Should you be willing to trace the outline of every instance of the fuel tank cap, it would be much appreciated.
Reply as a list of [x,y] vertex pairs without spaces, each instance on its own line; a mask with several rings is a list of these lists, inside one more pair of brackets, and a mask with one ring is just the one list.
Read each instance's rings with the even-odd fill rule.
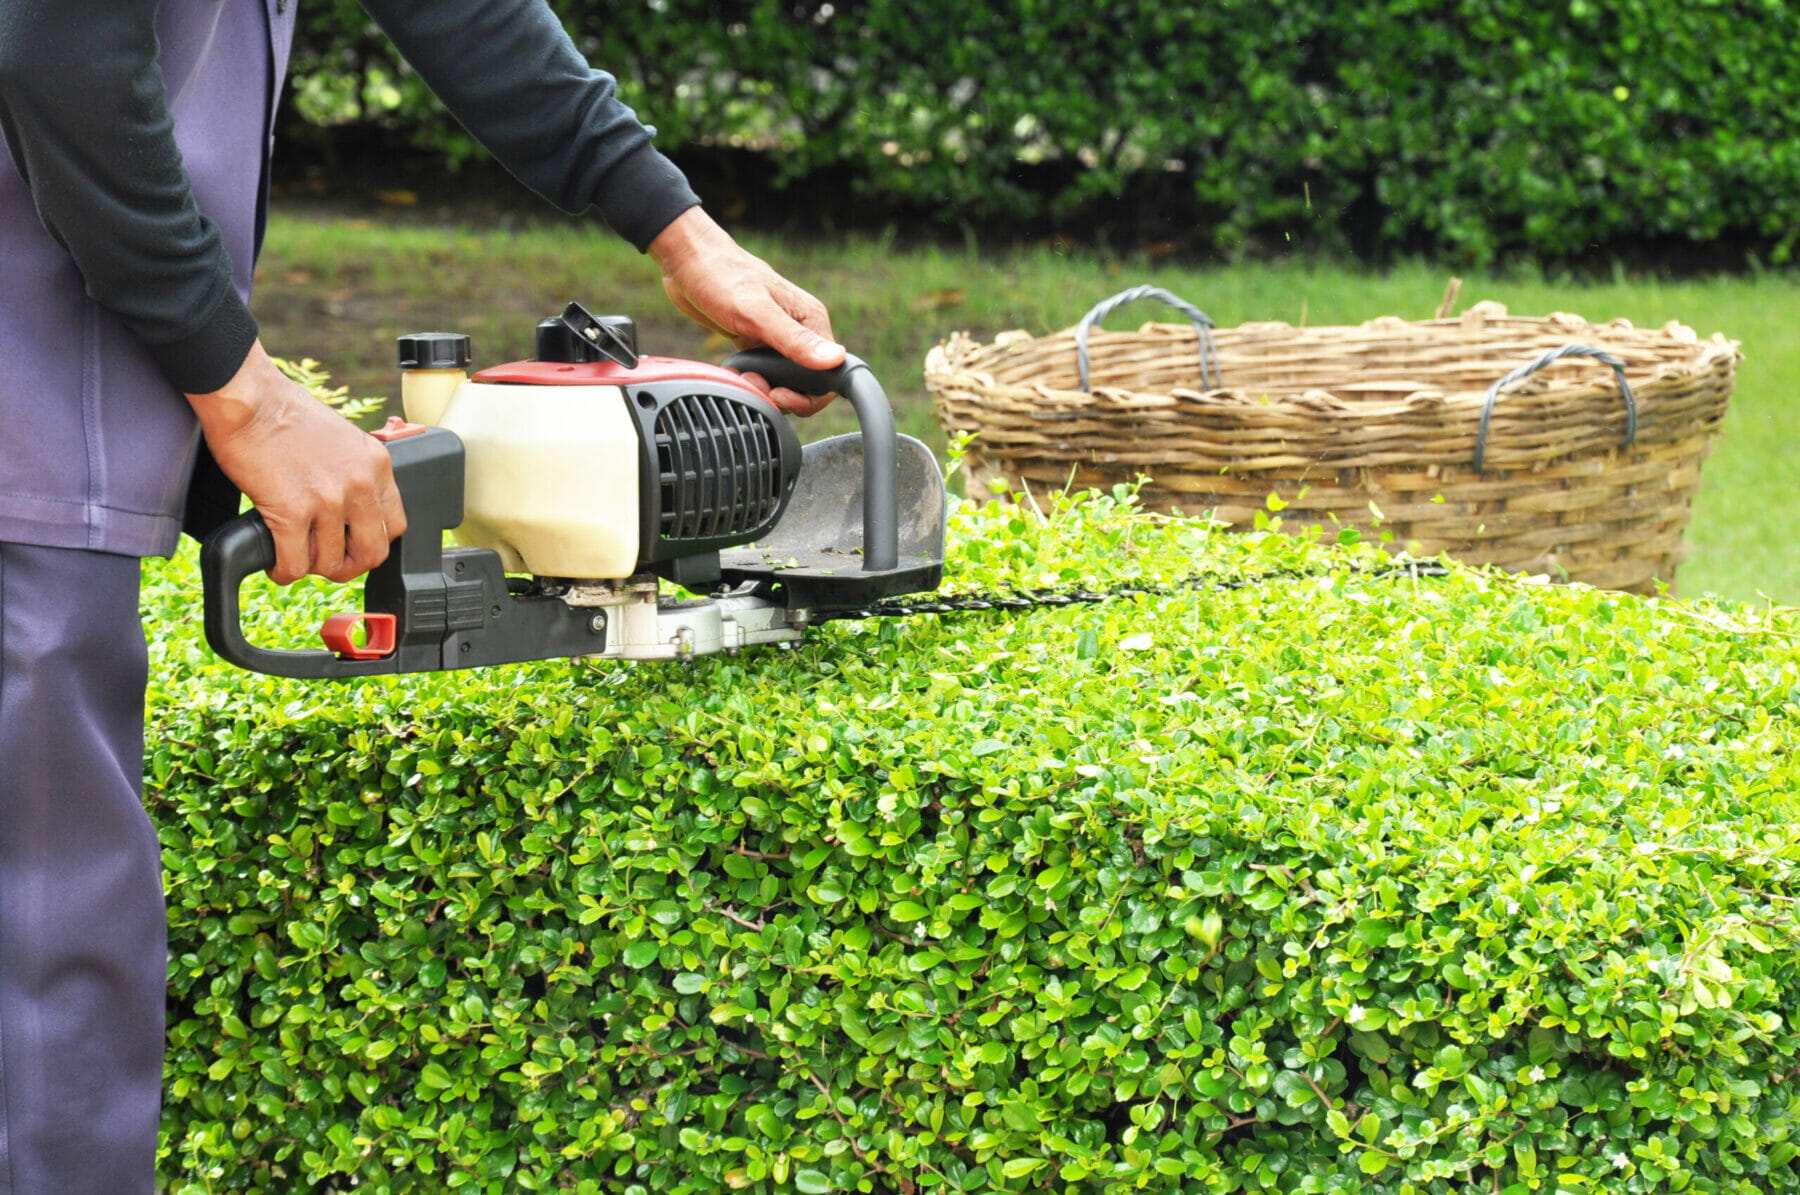
[[404,335],[397,338],[399,368],[403,370],[466,369],[472,361],[470,337],[464,333],[428,332]]

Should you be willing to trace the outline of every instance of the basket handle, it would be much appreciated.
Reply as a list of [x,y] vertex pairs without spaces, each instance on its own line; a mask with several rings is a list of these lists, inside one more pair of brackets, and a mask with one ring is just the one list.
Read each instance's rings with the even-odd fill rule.
[[1486,445],[1492,412],[1499,393],[1503,388],[1530,375],[1546,365],[1565,357],[1578,356],[1590,357],[1612,368],[1619,385],[1626,410],[1627,422],[1621,446],[1628,446],[1635,441],[1638,418],[1636,399],[1626,377],[1623,361],[1611,353],[1586,345],[1571,343],[1544,353],[1532,362],[1509,373],[1492,384],[1487,391],[1477,433],[1473,464],[1476,471],[1483,471]]
[[1150,285],[1140,285],[1120,292],[1096,304],[1079,322],[1076,331],[1080,387],[1083,392],[1091,391],[1088,334],[1090,326],[1126,303],[1145,298],[1157,299],[1180,310],[1192,322],[1197,334],[1203,386],[1210,381],[1212,389],[1222,389],[1222,378],[1212,337],[1213,320],[1193,305],[1164,289]]

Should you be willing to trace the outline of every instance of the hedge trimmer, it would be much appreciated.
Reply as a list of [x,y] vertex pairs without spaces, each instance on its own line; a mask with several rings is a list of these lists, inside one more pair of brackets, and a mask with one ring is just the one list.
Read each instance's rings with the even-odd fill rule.
[[[399,339],[405,416],[375,433],[389,448],[409,527],[364,583],[363,610],[333,614],[320,628],[324,651],[263,647],[248,641],[241,618],[241,584],[276,561],[273,538],[255,510],[239,516],[209,537],[201,553],[206,639],[222,658],[247,669],[286,677],[331,678],[438,671],[553,658],[678,659],[800,640],[810,625],[849,619],[1050,607],[1268,580],[1192,577],[1172,585],[940,595],[947,500],[940,468],[924,443],[896,433],[885,391],[855,356],[829,373],[807,370],[766,349],[736,354],[722,366],[638,355],[632,321],[570,305],[560,316],[539,322],[535,358],[468,374],[469,339],[459,334],[427,333]],[[801,447],[790,425],[766,397],[769,386],[845,396],[862,430]],[[677,599],[664,591],[663,580],[708,597]]]
[[[252,645],[241,625],[242,581],[275,563],[274,539],[255,510],[240,516],[209,536],[201,554],[207,640],[221,657],[248,669],[289,677],[334,678],[453,669],[550,658],[677,659],[800,639],[809,625],[891,596],[934,591],[942,580],[946,495],[939,466],[923,442],[896,433],[886,394],[866,365],[854,357],[825,374],[807,370],[766,349],[739,353],[722,366],[638,355],[632,322],[570,305],[560,316],[539,322],[535,358],[468,374],[469,339],[436,332],[400,338],[405,415],[376,433],[388,446],[409,526],[364,584],[363,610],[335,614],[320,627],[325,651]],[[802,447],[787,420],[766,397],[769,386],[845,396],[862,430]],[[663,593],[663,579],[710,597],[677,600]]]

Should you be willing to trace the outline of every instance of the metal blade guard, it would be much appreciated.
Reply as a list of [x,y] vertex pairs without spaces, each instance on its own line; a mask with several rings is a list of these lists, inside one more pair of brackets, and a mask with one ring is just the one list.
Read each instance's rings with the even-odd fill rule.
[[773,386],[809,393],[839,392],[852,406],[862,430],[804,446],[798,483],[778,524],[755,545],[721,552],[719,565],[726,584],[758,583],[778,595],[790,610],[855,608],[885,596],[936,590],[942,579],[947,499],[942,476],[929,448],[913,437],[897,435],[886,392],[864,362],[852,355],[835,371],[810,371],[766,348],[736,354],[725,363],[728,368],[760,375]]

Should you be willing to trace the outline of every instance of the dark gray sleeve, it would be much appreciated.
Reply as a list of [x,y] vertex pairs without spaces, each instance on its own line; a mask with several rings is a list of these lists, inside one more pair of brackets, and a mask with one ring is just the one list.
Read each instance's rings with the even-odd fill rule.
[[170,382],[186,393],[205,393],[223,386],[241,365],[257,335],[256,324],[231,284],[231,264],[215,226],[199,212],[176,143],[156,54],[155,0],[0,0],[0,130],[46,229],[71,254],[92,299],[111,311],[145,344]]
[[588,65],[544,0],[362,0],[363,5],[447,109],[521,181],[562,209],[575,213],[595,205],[613,229],[641,250],[680,213],[699,202],[679,170],[651,145],[652,134],[616,96],[613,77]]

